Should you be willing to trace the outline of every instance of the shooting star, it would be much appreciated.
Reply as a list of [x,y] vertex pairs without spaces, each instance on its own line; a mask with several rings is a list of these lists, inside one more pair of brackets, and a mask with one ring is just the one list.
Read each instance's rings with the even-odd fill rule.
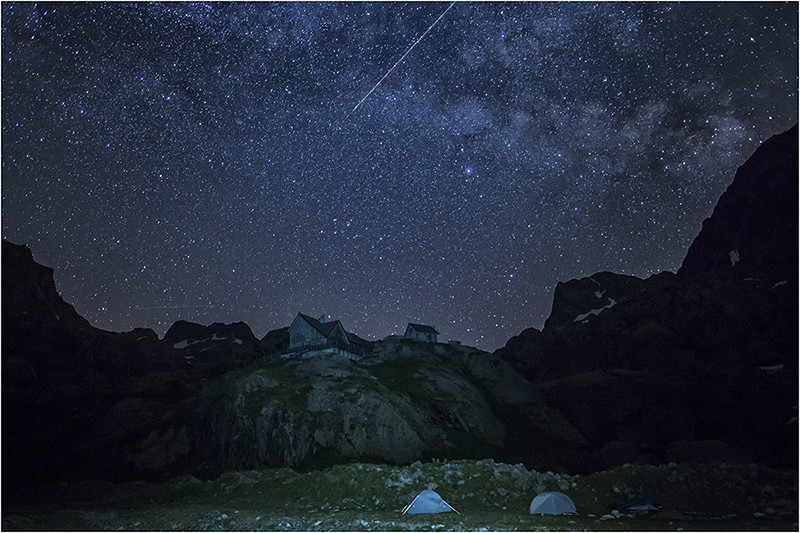
[[351,111],[355,111],[384,80],[413,49],[425,36],[443,17],[452,7],[457,2],[454,0],[442,13],[427,29],[406,51],[398,60],[371,89]]

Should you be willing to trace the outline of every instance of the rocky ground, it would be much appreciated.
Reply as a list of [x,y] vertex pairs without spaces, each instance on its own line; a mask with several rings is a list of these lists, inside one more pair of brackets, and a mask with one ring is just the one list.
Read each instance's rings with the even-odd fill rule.
[[[778,471],[752,465],[698,465],[626,466],[585,476],[573,476],[528,470],[522,466],[484,461],[419,462],[403,467],[358,463],[302,473],[291,469],[228,472],[210,481],[184,475],[161,484],[88,482],[48,486],[26,495],[38,503],[6,503],[3,508],[2,525],[3,530],[236,530],[303,531],[419,530],[436,531],[641,530],[798,530],[797,471]],[[545,490],[563,491],[574,500],[579,514],[571,516],[531,516],[527,510],[532,497]],[[414,493],[432,487],[460,513],[404,515],[401,511]],[[664,507],[661,511],[635,516],[610,511],[610,504],[616,500],[648,496]]]

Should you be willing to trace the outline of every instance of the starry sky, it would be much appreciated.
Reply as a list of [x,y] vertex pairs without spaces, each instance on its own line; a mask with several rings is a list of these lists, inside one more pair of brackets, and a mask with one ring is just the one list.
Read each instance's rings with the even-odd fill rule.
[[[55,269],[55,282],[63,298],[95,326],[113,332],[148,326],[162,336],[174,321],[246,322],[260,339],[270,329],[288,326],[297,312],[342,319],[345,328],[369,340],[403,332],[408,321],[436,326],[443,342],[451,339],[492,351],[527,327],[541,327],[550,311],[556,283],[606,270],[643,277],[677,267],[736,170],[762,142],[798,121],[798,3],[664,3],[454,2],[382,3],[24,3],[2,2],[2,230],[4,239],[30,246],[37,261]],[[430,30],[376,88],[374,87],[426,30]]]

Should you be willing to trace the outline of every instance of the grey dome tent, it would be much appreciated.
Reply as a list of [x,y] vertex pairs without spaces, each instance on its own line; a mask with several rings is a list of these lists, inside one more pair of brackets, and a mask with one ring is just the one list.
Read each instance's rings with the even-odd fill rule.
[[568,514],[573,514],[577,513],[576,507],[571,499],[565,494],[558,492],[544,492],[537,495],[530,504],[529,510],[530,514],[549,514],[553,515]]
[[432,490],[427,489],[420,492],[403,510],[403,514],[407,513],[411,514],[438,513],[453,511],[459,514],[461,514],[441,498],[439,494]]

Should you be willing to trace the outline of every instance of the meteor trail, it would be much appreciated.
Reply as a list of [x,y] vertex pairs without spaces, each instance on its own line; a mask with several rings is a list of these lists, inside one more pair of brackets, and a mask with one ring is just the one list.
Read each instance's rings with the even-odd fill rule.
[[394,69],[411,51],[434,26],[438,23],[451,7],[455,4],[456,0],[454,0],[442,13],[412,45],[408,49],[398,60],[371,89],[351,111],[355,111]]

